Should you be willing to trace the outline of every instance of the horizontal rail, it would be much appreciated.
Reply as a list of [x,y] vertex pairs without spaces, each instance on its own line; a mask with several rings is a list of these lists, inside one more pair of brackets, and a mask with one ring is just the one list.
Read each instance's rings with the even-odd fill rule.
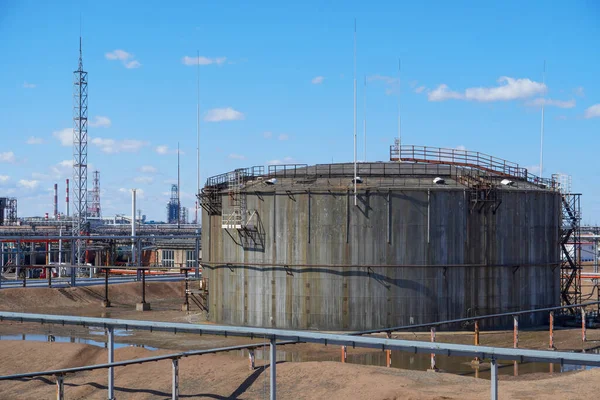
[[365,335],[379,333],[390,333],[402,330],[406,330],[431,327],[452,324],[481,320],[506,317],[523,315],[542,312],[549,312],[559,310],[583,307],[600,304],[600,301],[595,301],[586,303],[563,306],[548,307],[544,308],[510,312],[469,317],[457,319],[410,325],[379,329],[369,330],[352,333],[351,335]]
[[120,329],[133,329],[179,333],[189,333],[244,337],[268,339],[273,341],[280,340],[370,348],[374,348],[382,350],[396,350],[415,353],[432,353],[450,356],[462,356],[477,357],[495,360],[507,360],[525,362],[540,362],[596,366],[600,366],[600,355],[589,354],[507,348],[404,340],[302,331],[233,326],[205,325],[180,323],[99,318],[5,312],[0,312],[0,321],[32,322],[46,324],[74,325],[81,326]]
[[84,235],[78,236],[56,235],[32,236],[23,236],[22,238],[17,236],[0,236],[0,241],[5,242],[15,242],[17,241],[30,242],[38,240],[41,241],[56,239],[57,240],[82,240],[86,241],[91,240],[128,240],[151,239],[168,239],[172,240],[189,239],[194,239],[200,237],[200,234],[187,234],[183,235],[138,235],[134,236],[120,235],[100,235],[96,236],[94,235],[90,236]]
[[423,268],[431,268],[435,267],[439,268],[454,267],[509,267],[513,268],[535,266],[552,267],[561,266],[561,262],[542,263],[498,264],[485,264],[481,263],[473,264],[360,264],[356,265],[348,264],[327,264],[287,263],[283,262],[277,263],[261,263],[255,262],[245,263],[221,261],[200,261],[200,265],[211,268],[220,267],[274,267],[291,268],[310,267],[333,268],[393,268],[400,267]]
[[[39,376],[65,375],[67,374],[116,367],[132,365],[158,361],[210,354],[215,354],[221,352],[226,352],[238,350],[254,349],[269,345],[269,343],[255,343],[249,344],[202,350],[190,351],[170,354],[143,358],[120,361],[111,363],[107,363],[68,368],[52,370],[15,374],[0,376],[0,381],[7,380],[13,380],[38,377]],[[277,342],[276,345],[293,344],[297,342],[288,341],[286,342]]]

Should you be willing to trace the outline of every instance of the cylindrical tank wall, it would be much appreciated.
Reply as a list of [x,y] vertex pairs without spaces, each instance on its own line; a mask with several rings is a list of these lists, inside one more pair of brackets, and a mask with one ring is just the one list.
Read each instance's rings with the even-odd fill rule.
[[[203,215],[203,242],[205,267],[204,274],[209,280],[209,318],[219,323],[296,329],[361,330],[404,325],[558,305],[560,300],[559,257],[560,196],[553,192],[538,190],[525,191],[507,190],[501,193],[502,201],[494,214],[494,205],[486,205],[481,212],[473,209],[469,191],[446,189],[383,190],[360,193],[355,207],[352,191],[327,189],[316,192],[273,190],[246,193],[247,209],[257,211],[252,223],[257,226],[257,232],[246,233],[236,229],[223,229],[221,215]],[[537,314],[520,321],[525,326],[543,322],[547,316]],[[499,327],[502,321],[491,321],[481,327]],[[226,196],[222,195],[225,214],[230,211]]]

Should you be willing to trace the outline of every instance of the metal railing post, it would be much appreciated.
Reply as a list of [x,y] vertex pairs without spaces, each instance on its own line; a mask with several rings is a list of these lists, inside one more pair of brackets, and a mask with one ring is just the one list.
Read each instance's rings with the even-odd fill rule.
[[[474,342],[475,346],[479,346],[480,340],[479,342],[480,336],[479,325],[478,320],[474,320]],[[476,356],[472,361],[471,363],[477,365],[481,364],[480,363],[479,357]]]
[[344,363],[346,362],[347,358],[347,346],[341,346],[341,362]]
[[57,375],[56,378],[56,395],[57,400],[64,400],[64,375]]
[[[431,360],[430,370],[433,371],[437,371],[436,360],[436,358],[435,353],[431,353],[430,358],[431,356]],[[436,338],[436,331],[435,327],[431,327],[431,342],[434,343]]]
[[276,400],[276,340],[274,337],[270,339],[270,400]]
[[[387,350],[386,351],[386,367],[390,368],[392,364],[392,354],[390,349],[389,349]],[[391,331],[386,333],[387,339],[391,339],[392,337]]]
[[249,349],[249,368],[252,372],[255,368],[255,356],[254,349]]
[[[109,327],[107,331],[108,341],[108,363],[114,363],[114,327]],[[114,391],[114,367],[108,367],[108,391],[107,396],[108,400],[115,400]]]
[[173,358],[172,361],[172,400],[178,400],[179,398],[179,362],[178,364],[179,359],[177,358]]
[[518,348],[519,336],[519,327],[518,316],[513,316],[513,327],[514,325],[513,334],[513,346],[514,348]]
[[491,400],[498,400],[498,367],[497,362],[495,358],[492,358],[491,361]]
[[200,278],[200,236],[199,238],[200,233],[198,229],[196,232],[197,236],[195,240],[195,278],[198,279]]

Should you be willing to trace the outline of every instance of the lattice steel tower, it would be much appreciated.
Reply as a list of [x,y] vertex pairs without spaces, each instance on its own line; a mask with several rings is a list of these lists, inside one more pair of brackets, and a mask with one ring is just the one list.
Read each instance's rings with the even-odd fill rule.
[[[74,124],[73,129],[73,179],[75,187],[73,199],[75,224],[73,226],[74,236],[80,236],[86,230],[87,214],[87,135],[88,113],[88,73],[83,70],[81,37],[80,36],[79,57],[79,63],[78,68],[74,73],[73,100],[73,120]],[[75,262],[79,265],[84,262],[84,243],[80,238],[77,242],[75,255],[76,259]]]

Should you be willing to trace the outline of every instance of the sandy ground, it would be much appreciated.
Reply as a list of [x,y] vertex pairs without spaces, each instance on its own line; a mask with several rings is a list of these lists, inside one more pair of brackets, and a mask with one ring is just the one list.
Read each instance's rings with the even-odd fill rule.
[[[307,362],[303,363],[277,362],[277,395],[282,399],[455,399],[480,399],[489,397],[489,381],[454,375],[330,362]],[[269,387],[269,368],[250,371],[247,362],[237,357],[225,355],[207,355],[183,359],[180,363],[180,398],[235,399],[268,399]],[[105,362],[107,350],[87,345],[55,343],[11,342],[0,342],[0,351],[4,359],[0,366],[0,374],[4,374]],[[500,379],[501,399],[588,399],[600,390],[600,369],[586,371],[557,375],[547,379],[523,380]],[[117,399],[153,399],[170,397],[171,385],[171,361],[161,361],[154,363],[116,368],[115,373]],[[103,399],[106,395],[107,371],[94,371],[67,376],[65,383],[66,399]],[[56,396],[53,376],[30,380],[0,382],[0,399],[50,399]],[[131,347],[116,350],[115,355],[117,360],[137,358],[161,353]]]
[[[278,398],[305,399],[340,398],[363,399],[470,399],[489,397],[489,381],[470,376],[486,377],[486,365],[476,372],[470,365],[470,360],[438,357],[438,367],[468,376],[425,372],[429,363],[427,355],[416,357],[395,351],[392,356],[392,368],[378,367],[385,364],[385,353],[368,349],[348,349],[348,363],[340,364],[340,347],[309,344],[278,347]],[[196,309],[188,313],[178,311],[182,302],[183,283],[148,282],[146,291],[147,301],[152,304],[152,312],[135,312],[135,303],[140,300],[141,289],[138,283],[111,285],[109,294],[113,307],[106,309],[101,306],[103,287],[55,289],[37,288],[0,290],[0,306],[1,310],[116,318],[205,323],[203,314]],[[249,371],[245,352],[239,351],[225,354],[187,358],[181,361],[181,398],[228,398],[253,399],[268,398],[268,369]],[[520,375],[512,378],[513,364],[505,364],[501,370],[501,398],[530,399],[548,398],[571,399],[587,398],[600,388],[600,369],[549,375],[549,364],[519,365]],[[107,362],[106,350],[100,347],[80,344],[0,341],[0,375]],[[124,332],[116,342],[152,346],[162,350],[152,351],[136,347],[124,347],[116,350],[116,359],[127,359],[186,350],[210,348],[250,343],[250,339],[153,332]],[[149,364],[125,367],[116,369],[117,399],[170,398],[171,382],[170,361]],[[16,382],[0,382],[0,399],[32,399],[55,398],[53,377]],[[66,382],[67,398],[106,398],[106,370],[68,375]],[[29,333],[82,337],[102,342],[105,337],[84,328],[2,322],[0,326],[1,335]],[[582,342],[580,328],[555,330],[554,338],[557,349],[568,351],[600,347],[600,330],[587,330],[588,341]],[[521,331],[519,337],[520,347],[546,349],[548,345],[548,331],[541,329],[536,331]],[[512,347],[512,331],[481,332],[481,345]],[[473,334],[469,332],[437,332],[439,342],[473,343]],[[429,333],[395,333],[393,338],[429,340]],[[261,358],[269,355],[257,352],[257,366],[262,363]]]

